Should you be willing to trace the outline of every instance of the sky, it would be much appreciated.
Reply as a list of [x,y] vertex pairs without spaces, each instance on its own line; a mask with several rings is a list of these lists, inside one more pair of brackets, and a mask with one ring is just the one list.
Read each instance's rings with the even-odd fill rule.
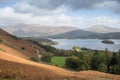
[[0,0],[0,26],[12,25],[19,24],[39,24],[49,26],[69,26],[81,28],[85,28],[96,25],[104,25],[108,27],[116,28],[120,28],[120,0]]

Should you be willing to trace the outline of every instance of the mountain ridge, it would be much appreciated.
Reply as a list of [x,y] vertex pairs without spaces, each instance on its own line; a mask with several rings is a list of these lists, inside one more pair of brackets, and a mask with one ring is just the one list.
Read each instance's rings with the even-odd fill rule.
[[118,28],[112,28],[107,26],[101,25],[93,25],[95,26],[91,26],[83,30],[94,32],[101,33],[107,33],[116,32],[120,32],[120,29]]
[[68,33],[76,30],[85,31],[96,33],[107,33],[120,32],[120,29],[116,28],[112,28],[102,25],[96,25],[89,27],[85,29],[81,29],[76,27],[66,26],[61,26],[57,27],[53,26],[46,26],[38,24],[18,24],[14,25],[10,25],[2,27],[2,29],[3,29],[9,32],[10,33],[20,37],[47,37],[52,35],[56,35],[63,34],[68,32]]
[[3,29],[17,36],[19,36],[24,37],[22,36],[30,37],[39,36],[37,37],[41,36],[45,36],[59,34],[71,31],[76,30],[79,28],[72,27],[68,26],[70,27],[66,26],[62,26],[58,27],[52,26],[45,26],[37,24],[18,24],[16,25],[9,25],[4,27]]
[[[88,31],[80,30],[75,30],[73,31],[72,31],[60,34],[56,35],[50,36],[50,38],[66,38],[70,39],[79,38],[90,38],[93,34],[94,35],[99,34],[97,33],[92,32]],[[89,37],[89,36],[90,36],[90,37]]]
[[120,32],[116,32],[106,33],[99,33],[87,31],[81,30],[73,30],[75,31],[71,31],[66,33],[55,35],[49,36],[49,38],[63,39],[67,38],[68,39],[120,39],[120,34],[119,36]]

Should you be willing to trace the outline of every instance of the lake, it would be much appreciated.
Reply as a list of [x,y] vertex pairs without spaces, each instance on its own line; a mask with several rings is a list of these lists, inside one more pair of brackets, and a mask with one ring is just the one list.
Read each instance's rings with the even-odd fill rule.
[[56,45],[52,45],[56,48],[63,49],[69,50],[67,49],[72,49],[74,45],[75,46],[85,47],[90,49],[105,50],[105,48],[108,48],[108,50],[113,51],[118,51],[120,48],[120,39],[112,39],[110,40],[114,41],[115,44],[105,44],[101,42],[103,40],[97,39],[51,39],[52,41],[56,41],[60,44]]

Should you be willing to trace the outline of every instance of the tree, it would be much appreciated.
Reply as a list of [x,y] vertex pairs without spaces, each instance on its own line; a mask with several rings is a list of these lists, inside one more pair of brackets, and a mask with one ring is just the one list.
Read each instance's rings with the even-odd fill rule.
[[119,67],[120,68],[118,65],[114,65],[110,66],[109,72],[113,74],[119,74],[119,69],[120,71]]
[[117,54],[118,53],[113,53],[109,66],[116,65],[118,65],[118,59],[119,61]]
[[105,63],[103,64],[107,65],[107,72],[109,72],[109,66],[111,59],[111,54],[106,47],[104,55],[105,61]]
[[119,60],[118,56],[120,56],[116,53],[113,53],[109,66],[109,72],[114,74],[118,74],[120,72],[119,69],[120,71],[119,67],[120,69]]
[[78,69],[76,69],[81,71],[82,70],[88,70],[89,68],[89,66],[85,60],[80,60]]
[[68,58],[67,58],[65,62],[66,67],[76,70],[78,69],[79,65],[79,58],[76,56],[72,56]]
[[119,48],[118,57],[118,63],[120,66],[120,50]]
[[73,51],[77,52],[81,52],[81,48],[77,46],[74,46],[73,49]]
[[49,52],[45,52],[47,53],[43,53],[41,59],[41,60],[45,62],[50,63],[53,56],[53,54]]
[[99,66],[102,62],[101,58],[97,50],[93,55],[92,59],[91,60],[91,68],[94,70],[98,70]]
[[120,50],[119,48],[118,57],[118,70],[119,68],[118,73],[119,75],[120,73]]
[[107,72],[107,65],[106,65],[102,63],[99,65],[98,71],[105,72]]

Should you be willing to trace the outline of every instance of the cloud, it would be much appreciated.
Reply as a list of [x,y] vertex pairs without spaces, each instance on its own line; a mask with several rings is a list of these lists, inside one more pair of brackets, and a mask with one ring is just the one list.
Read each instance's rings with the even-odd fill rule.
[[31,18],[29,17],[33,14],[25,14],[19,13],[15,13],[13,8],[9,7],[4,8],[0,9],[0,25],[7,25],[12,24],[25,23],[28,21],[26,20]]
[[[17,7],[20,6],[19,3],[17,5],[19,6],[17,6],[16,11],[26,13],[28,11],[29,13],[30,9],[29,8],[28,10],[28,6],[31,7],[32,11],[34,9],[37,11],[42,10],[49,11],[53,11],[57,9],[62,6],[66,7],[73,10],[88,9],[99,9],[99,8],[112,10],[112,11],[116,13],[120,13],[120,7],[119,9],[120,1],[120,0],[21,0],[21,3],[25,5],[27,5],[23,7],[27,7],[27,8],[23,9],[22,9],[19,7]],[[24,5],[20,5],[22,6]]]
[[23,14],[25,13],[16,13],[14,9],[15,8],[7,7],[5,8],[0,9],[0,25],[6,25],[21,24],[38,24],[50,26],[70,26],[82,28],[85,28],[89,26],[96,25],[104,25],[112,27],[114,26],[115,27],[119,27],[120,25],[120,19],[113,18],[109,17],[103,16],[94,17],[90,19],[85,19],[84,17],[80,16],[79,17],[77,16],[75,17],[69,16],[63,13],[63,14],[54,15],[44,16],[34,16],[33,14],[29,13]]
[[[83,18],[85,17],[79,16],[71,16],[66,14],[69,10],[73,10],[73,11],[81,9],[101,9],[106,9],[104,8],[110,9],[116,13],[119,13],[119,4],[120,4],[119,0],[91,0],[94,2],[90,2],[90,0],[21,0],[21,2],[17,2],[15,5],[2,8],[0,8],[0,25],[5,25],[22,24],[38,24],[52,26],[73,26],[81,28],[85,28],[89,26],[96,25],[104,25],[113,27],[114,26],[119,27],[120,25],[120,19],[113,18],[105,16],[98,16],[88,19]],[[6,0],[7,3],[8,0]],[[0,3],[4,3],[2,2],[0,2]]]
[[64,4],[65,1],[68,1],[66,0],[34,0],[36,1],[32,0],[27,0],[26,2],[31,5],[38,7],[39,9],[43,8],[41,9],[47,9],[51,10],[56,9],[60,6]]
[[16,13],[14,9],[15,8],[7,7],[5,8],[0,9],[0,14],[1,12],[0,19],[0,25],[6,25],[21,24],[38,24],[50,26],[77,26],[82,24],[83,22],[83,18],[81,17],[74,17],[68,16],[63,13],[63,14],[54,15],[44,16],[34,16],[33,14],[27,13],[26,14],[22,13]]
[[57,8],[62,5],[68,6],[69,7],[73,9],[77,9],[86,8],[91,8],[94,4],[106,1],[107,0],[90,0],[92,1],[88,0],[27,0],[24,2],[26,2],[31,5],[38,7],[40,10],[40,8],[44,9],[48,9],[52,10]]
[[36,16],[38,15],[41,16],[47,16],[45,15],[49,16],[47,15],[53,15],[63,13],[67,11],[67,7],[63,6],[59,6],[57,9],[53,10],[46,9],[40,8],[37,7],[29,4],[25,2],[22,2],[18,3],[12,7],[15,9],[15,12],[22,13],[31,13]]
[[120,4],[120,1],[118,0],[106,0],[108,1],[103,1],[105,2],[95,4],[94,7],[100,9],[98,8],[105,9],[109,9],[116,13],[120,13],[120,6],[119,8]]
[[[17,4],[15,5],[14,6],[16,12],[27,13],[33,13],[35,15],[41,15],[46,14],[44,15],[50,14],[54,14],[54,10],[55,12],[56,10],[61,8],[61,12],[63,8],[63,12],[66,9],[72,9],[73,11],[76,10],[85,9],[89,10],[94,9],[108,9],[118,14],[120,13],[120,9],[119,4],[120,6],[120,0],[0,0],[0,3],[1,5],[7,3],[15,1],[17,1]],[[45,13],[40,13],[43,12]],[[64,9],[63,7],[64,5]]]

